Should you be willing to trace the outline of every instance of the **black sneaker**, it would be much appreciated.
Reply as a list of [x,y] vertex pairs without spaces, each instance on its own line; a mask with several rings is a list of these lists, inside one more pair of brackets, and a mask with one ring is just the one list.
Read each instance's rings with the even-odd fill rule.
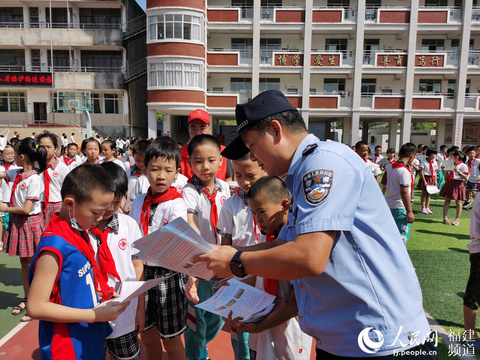
[[468,201],[464,201],[463,206],[463,208],[466,208],[472,204],[472,201],[466,200]]

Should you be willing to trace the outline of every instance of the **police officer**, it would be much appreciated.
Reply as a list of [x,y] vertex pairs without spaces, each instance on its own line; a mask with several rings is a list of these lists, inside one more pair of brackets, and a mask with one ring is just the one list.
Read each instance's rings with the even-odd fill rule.
[[317,359],[336,359],[344,357],[391,357],[403,351],[405,359],[437,358],[429,327],[422,306],[422,296],[415,272],[384,198],[374,178],[364,162],[347,146],[334,142],[322,142],[307,131],[302,117],[280,91],[272,90],[261,93],[250,102],[236,106],[236,116],[239,135],[221,154],[234,160],[248,153],[269,175],[283,177],[293,197],[293,204],[288,219],[276,241],[243,248],[221,247],[212,253],[198,256],[197,261],[204,261],[220,276],[243,276],[250,274],[273,279],[293,280],[298,309],[298,317],[302,330],[313,337],[317,343]]

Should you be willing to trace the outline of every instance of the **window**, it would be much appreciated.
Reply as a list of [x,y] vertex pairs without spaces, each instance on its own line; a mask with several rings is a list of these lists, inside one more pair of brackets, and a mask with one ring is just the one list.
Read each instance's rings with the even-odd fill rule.
[[444,50],[444,40],[442,39],[423,39],[422,42],[422,51],[440,51]]
[[0,92],[0,112],[26,112],[26,99],[25,92]]
[[[54,28],[64,28],[66,27],[68,23],[68,19],[67,10],[66,8],[52,8],[52,15],[51,20],[53,29]],[[50,24],[50,10],[48,7],[46,10],[46,20],[47,24]]]
[[260,78],[259,81],[259,92],[261,92],[269,90],[280,90],[280,79],[278,78]]
[[361,90],[361,94],[364,95],[371,95],[375,93],[376,89],[376,79],[362,79]]
[[187,63],[163,62],[158,63],[153,63],[149,65],[150,87],[176,87],[181,88],[185,87],[190,88],[201,88],[201,64]]
[[[84,28],[97,28],[102,27],[106,25],[110,25],[110,27],[116,27],[120,28],[122,21],[121,13],[121,9],[98,9],[80,8],[80,24],[82,24]],[[117,25],[119,26],[112,26]]]
[[419,82],[419,92],[424,93],[440,93],[441,91],[441,80],[439,79],[420,79]]
[[[53,53],[53,66],[56,67],[68,68],[70,65],[70,55],[69,50],[54,50]],[[51,52],[52,51],[48,50],[48,66],[51,66]]]
[[327,93],[344,94],[345,90],[345,79],[324,79],[324,92]]
[[374,64],[375,52],[379,50],[379,39],[365,39],[364,42],[364,55],[363,64]]
[[425,6],[446,6],[448,5],[448,1],[446,0],[425,0]]
[[123,112],[122,99],[118,94],[114,93],[92,93],[93,105],[93,113],[100,114],[122,114]]
[[348,0],[328,0],[327,2],[327,6],[330,7],[349,7],[350,5],[350,1]]
[[231,86],[230,88],[231,92],[236,92],[245,94],[246,93],[251,93],[252,88],[251,79],[252,78],[231,78]]
[[149,17],[149,39],[152,40],[175,39],[202,41],[201,32],[201,19],[199,16],[195,16],[182,14],[162,14]]
[[330,51],[347,51],[348,39],[332,39],[327,38],[326,41],[325,50]]
[[121,69],[123,61],[123,53],[120,51],[81,51],[81,66],[84,67],[94,68],[90,71],[94,71],[97,69],[106,71],[107,68],[109,72],[114,69]]
[[454,79],[450,79],[449,81],[448,79],[447,92],[447,97],[452,99],[455,97],[456,87],[456,80]]
[[23,23],[23,8],[21,7],[0,7],[0,23],[6,23],[7,26],[12,24],[13,23]]
[[298,94],[298,88],[287,88],[286,93],[289,94]]
[[239,50],[241,58],[247,59],[251,59],[252,57],[252,38],[232,38],[231,41],[231,46],[232,50]]
[[11,50],[4,49],[0,49],[0,67],[8,67],[12,66],[17,67],[24,67],[25,63],[25,51],[21,49]]
[[232,0],[231,2],[231,6],[234,7],[240,7],[242,10],[242,19],[249,19],[253,18],[253,0]]

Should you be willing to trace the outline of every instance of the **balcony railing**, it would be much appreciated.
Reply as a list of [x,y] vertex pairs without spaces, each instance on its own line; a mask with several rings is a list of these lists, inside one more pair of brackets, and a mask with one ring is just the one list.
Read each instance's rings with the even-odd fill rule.
[[472,11],[472,21],[475,22],[480,22],[480,7],[478,6],[473,6]]
[[468,65],[473,66],[480,66],[480,50],[472,50],[470,51],[469,52],[468,61]]
[[438,23],[460,23],[462,20],[462,7],[430,6],[419,6],[419,16],[418,20],[419,24]]
[[[314,14],[314,18],[313,23],[320,23],[355,22],[357,18],[357,7],[329,6],[327,7],[313,7]],[[335,14],[331,17],[330,14]],[[319,19],[316,20],[317,15]],[[341,18],[339,17],[341,12]],[[320,15],[324,14],[324,16]]]
[[232,54],[238,54],[239,58],[239,64],[245,64],[249,65],[252,64],[253,50],[251,49],[228,49],[218,48],[214,48],[212,49],[208,49],[207,52],[211,54],[225,53]]
[[51,26],[49,22],[34,22],[25,27],[25,22],[0,22],[0,28],[47,28],[70,29],[98,30],[107,29],[118,30],[122,29],[122,24],[114,23],[115,24],[105,23],[52,23]]

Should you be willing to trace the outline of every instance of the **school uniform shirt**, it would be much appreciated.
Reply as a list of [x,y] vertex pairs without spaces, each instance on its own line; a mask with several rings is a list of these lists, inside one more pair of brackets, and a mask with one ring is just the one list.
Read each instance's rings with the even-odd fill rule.
[[[453,179],[451,180],[457,180],[465,182],[465,179],[458,173],[454,171],[448,171],[447,173],[450,179],[453,173]],[[463,162],[456,165],[455,164],[456,168],[464,174],[469,174],[469,170],[467,165]]]
[[[412,161],[412,165],[416,165],[414,166],[418,167],[420,166],[420,161],[416,158]],[[417,170],[412,166],[410,166],[410,168],[412,171],[412,172],[414,179],[416,178]]]
[[380,154],[378,155],[376,154],[372,154],[372,157],[371,155],[370,160],[375,164],[379,164],[377,163],[385,157]]
[[260,237],[262,236],[259,228],[256,224],[254,217],[248,205],[247,197],[247,193],[240,189],[239,191],[225,201],[220,212],[217,229],[217,233],[221,236],[231,239],[233,246],[250,246],[258,243]]
[[[68,174],[70,170],[69,170],[68,166],[63,163],[58,159],[52,164],[52,166],[46,169],[42,175],[43,185],[45,189],[45,172],[47,172],[50,177],[49,196],[48,203],[56,203],[62,201],[61,193],[61,189],[65,178]],[[45,202],[45,191],[40,201]]]
[[[136,276],[135,269],[132,262],[132,257],[137,255],[139,251],[133,247],[133,243],[138,239],[142,237],[138,224],[128,215],[118,213],[113,215],[107,226],[110,230],[107,239],[107,243],[115,263],[116,270],[122,281],[136,281]],[[138,300],[138,298],[131,300],[130,304],[123,313],[118,316],[116,320],[110,322],[113,332],[106,338],[113,339],[131,332],[135,330],[136,326],[135,320]],[[99,238],[90,231],[88,231],[89,238],[95,253],[98,264],[98,254]],[[118,280],[110,274],[108,274],[108,285],[114,288]]]
[[[211,202],[203,191],[205,188],[199,181],[195,174],[191,179],[193,183],[187,183],[183,189],[182,194],[186,204],[188,212],[192,213],[197,215],[200,233],[203,238],[209,243],[219,245],[221,244],[221,237],[216,232],[216,227],[212,227],[211,216]],[[228,184],[224,181],[215,178],[215,191],[218,191],[215,197],[215,201],[218,216],[220,216],[221,207],[230,196],[230,192]]]
[[412,174],[406,167],[401,167],[393,168],[391,164],[386,164],[386,170],[388,174],[387,188],[386,189],[385,199],[390,209],[405,209],[404,203],[403,203],[400,192],[402,187],[408,187],[408,193],[411,194],[412,184]]
[[[298,308],[298,318],[302,330],[314,338],[319,348],[338,356],[363,357],[367,355],[359,346],[374,342],[377,357],[393,354],[395,349],[405,350],[418,344],[409,340],[415,337],[421,342],[431,332],[423,310],[421,290],[415,271],[390,211],[379,187],[363,160],[346,146],[335,142],[322,142],[311,133],[302,140],[293,157],[285,181],[293,197],[293,207],[288,216],[288,221],[279,234],[280,239],[291,242],[299,235],[314,232],[337,231],[325,270],[321,275],[306,277],[293,281]],[[381,332],[384,342],[371,341],[368,335],[377,337],[369,327]]]
[[[39,254],[45,251],[54,252],[59,258],[59,268],[50,301],[62,305],[80,309],[92,309],[99,303],[93,282],[94,278],[91,264],[83,254],[74,246],[58,235],[43,236],[39,243],[38,248],[33,258],[29,273],[29,283],[32,280]],[[98,349],[104,349],[104,338],[112,332],[109,322],[83,323],[79,322],[65,323],[52,322],[39,320],[39,344],[42,359],[56,359],[60,356],[65,359],[77,359],[100,360],[105,359],[105,352],[98,353]]]
[[469,169],[469,176],[467,180],[468,182],[476,184],[480,183],[480,182],[477,178],[480,174],[480,158],[475,158],[472,162],[471,164],[466,164]]
[[371,161],[367,159],[366,163],[368,168],[369,168],[371,172],[375,178],[381,175],[382,172],[379,165],[374,163]]
[[188,180],[188,178],[182,174],[181,173],[177,174],[177,177],[171,185],[177,189],[177,192],[182,193],[183,187],[187,184]]
[[[430,162],[426,159],[422,161],[420,165],[420,169],[423,170],[424,175],[427,176],[433,176],[433,174],[431,172]],[[433,171],[435,172],[438,170],[438,166],[436,160],[435,162],[435,158],[432,162]]]
[[[116,158],[114,158],[116,159],[110,162],[112,162],[119,166],[120,167],[125,170],[125,166],[123,162],[120,160]],[[103,158],[101,159],[101,163],[105,162],[109,162]]]
[[[16,175],[16,171],[21,170],[22,168],[13,163],[12,165],[5,167],[5,163],[4,165],[3,161],[0,165],[0,172],[6,172],[7,170],[11,170],[10,176],[14,177],[9,179],[4,179],[1,181],[0,188],[0,195],[2,199],[1,201],[7,203],[9,202],[11,197],[13,185],[14,180]],[[0,216],[4,216],[4,212],[0,212]]]
[[128,211],[133,201],[141,194],[146,194],[147,191],[150,185],[147,176],[141,173],[139,169],[134,165],[131,169],[127,171],[128,183],[128,187],[127,198],[125,204],[123,208],[124,211]]
[[[150,222],[148,228],[148,233],[154,232],[169,223],[178,218],[181,218],[187,221],[187,206],[182,198],[178,198],[176,199],[157,204],[153,204],[150,209]],[[141,194],[133,201],[129,215],[137,222],[138,226],[140,226],[141,209],[145,200],[146,194]]]
[[[297,317],[294,317],[281,324],[274,327],[258,333],[249,333],[248,344],[249,348],[256,351],[256,360],[288,360],[292,359],[299,360],[310,360],[311,356],[312,341],[312,337],[304,333],[300,328]],[[283,280],[279,280],[277,283],[276,293],[277,299],[286,302],[289,300],[291,291],[294,289],[291,281]],[[256,279],[255,287],[265,292],[264,278],[257,276]],[[265,242],[265,234],[260,240],[260,242]]]
[[80,156],[79,155],[75,155],[73,159],[68,158],[66,154],[64,154],[59,158],[60,162],[64,164],[68,167],[69,171],[73,170],[76,167],[84,162]]
[[[21,174],[21,180],[16,187],[14,192],[12,194],[13,207],[24,207],[26,200],[33,200],[33,205],[29,215],[35,215],[41,213],[41,204],[40,200],[43,198],[44,188],[44,184],[41,175],[38,174],[36,170],[32,170]],[[13,183],[19,170],[9,170],[6,173],[7,175],[6,180]]]

